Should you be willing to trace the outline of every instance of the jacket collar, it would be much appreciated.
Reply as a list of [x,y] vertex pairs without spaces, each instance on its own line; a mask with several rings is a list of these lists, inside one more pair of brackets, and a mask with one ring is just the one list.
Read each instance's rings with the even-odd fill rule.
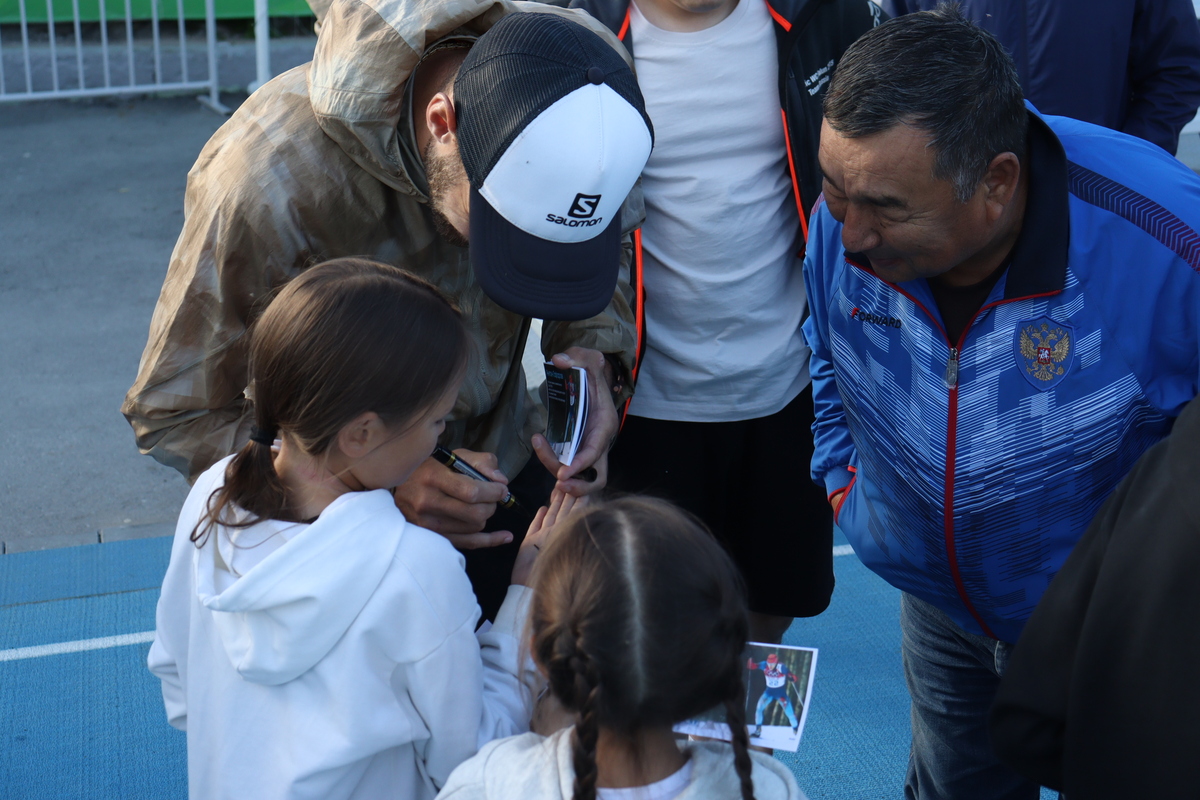
[[1065,288],[1070,231],[1067,179],[1067,162],[1064,150],[1056,135],[1039,115],[1030,110],[1026,158],[1023,166],[1029,173],[1029,191],[1020,235],[1012,251],[1004,293],[1004,300],[1060,292]]

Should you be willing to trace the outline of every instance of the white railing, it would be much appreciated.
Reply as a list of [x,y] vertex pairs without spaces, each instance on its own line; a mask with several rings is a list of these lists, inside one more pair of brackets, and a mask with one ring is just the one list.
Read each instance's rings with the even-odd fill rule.
[[270,31],[269,0],[255,0],[255,20],[254,27],[255,43],[256,79],[248,87],[248,92],[252,93],[273,77],[270,67]]
[[[203,41],[190,41],[186,28],[183,0],[151,0],[150,38],[135,39],[135,22],[131,0],[99,0],[98,42],[91,32],[85,43],[79,0],[72,0],[73,49],[59,40],[59,29],[68,25],[57,20],[53,0],[46,0],[46,22],[30,22],[27,4],[39,0],[18,0],[20,45],[18,49],[0,35],[0,103],[36,99],[54,99],[205,90],[199,101],[221,113],[229,113],[219,98],[214,0],[205,0],[205,33]],[[123,35],[110,42],[110,19],[107,6],[123,3]],[[174,30],[160,26],[160,6],[173,5],[177,21]],[[144,21],[138,19],[138,29],[144,29]]]

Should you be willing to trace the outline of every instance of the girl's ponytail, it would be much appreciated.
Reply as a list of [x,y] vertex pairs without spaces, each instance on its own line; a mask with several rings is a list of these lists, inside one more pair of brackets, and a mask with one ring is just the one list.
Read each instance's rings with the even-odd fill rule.
[[726,721],[731,733],[731,740],[734,757],[735,768],[740,781],[742,800],[754,800],[752,776],[752,764],[749,752],[749,741],[745,719],[745,690],[739,673],[734,673],[732,678],[733,692],[725,701]]
[[[277,431],[276,427],[263,424],[263,420],[256,420],[250,439],[227,466],[223,486],[209,498],[207,508],[190,535],[190,540],[199,547],[203,546],[210,532],[217,523],[231,527],[245,527],[262,519],[289,519],[288,500],[283,484],[275,470],[272,447]],[[239,523],[229,514],[231,504],[250,512],[250,517]]]

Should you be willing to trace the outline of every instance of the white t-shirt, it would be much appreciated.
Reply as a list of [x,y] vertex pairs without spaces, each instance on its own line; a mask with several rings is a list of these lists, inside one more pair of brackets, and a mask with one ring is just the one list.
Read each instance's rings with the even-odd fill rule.
[[633,4],[630,23],[638,79],[655,129],[655,146],[642,177],[648,217],[642,230],[646,300],[646,349],[630,414],[658,419],[706,422],[742,420],[767,416],[780,410],[808,384],[808,351],[799,328],[806,306],[799,250],[799,221],[789,174],[778,88],[777,46],[772,23],[763,0],[745,0],[722,22],[701,32],[668,32],[651,25]]

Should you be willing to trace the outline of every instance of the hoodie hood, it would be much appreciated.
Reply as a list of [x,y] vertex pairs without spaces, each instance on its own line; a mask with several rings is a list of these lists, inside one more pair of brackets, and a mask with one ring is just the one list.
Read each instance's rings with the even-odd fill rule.
[[475,40],[506,14],[522,11],[560,14],[591,29],[617,50],[632,67],[632,58],[612,32],[584,12],[533,3],[505,0],[333,0],[324,11],[314,57],[308,73],[308,88],[312,109],[321,128],[358,165],[380,181],[402,193],[424,198],[425,177],[409,173],[424,167],[403,157],[403,152],[416,153],[415,141],[402,142],[400,138],[412,139],[406,88],[419,62],[434,44],[448,37]]
[[228,551],[231,528],[219,527],[211,533],[208,545],[195,551],[193,561],[198,602],[211,612],[225,651],[236,671],[249,682],[278,686],[304,674],[329,653],[379,586],[394,557],[407,525],[388,491],[378,490],[345,494],[330,504],[315,522],[307,526],[267,519],[239,532],[235,540],[263,543],[294,530],[298,532],[242,575],[231,568],[222,550]]

